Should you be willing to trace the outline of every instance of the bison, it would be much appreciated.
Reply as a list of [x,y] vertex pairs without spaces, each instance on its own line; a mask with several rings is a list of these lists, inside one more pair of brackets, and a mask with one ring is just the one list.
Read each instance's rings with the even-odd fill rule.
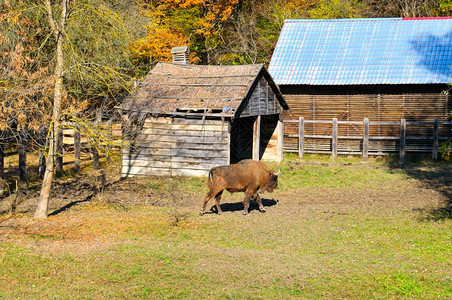
[[279,169],[277,173],[270,169],[262,162],[255,161],[250,159],[246,159],[235,164],[213,167],[209,172],[207,186],[209,190],[204,199],[200,215],[204,214],[208,202],[211,198],[215,197],[217,212],[221,214],[220,202],[223,191],[226,190],[231,193],[238,192],[245,192],[245,196],[243,200],[244,208],[244,215],[248,214],[250,200],[253,199],[258,203],[260,212],[265,212],[259,193],[266,191],[273,192],[277,187],[278,176],[281,170]]

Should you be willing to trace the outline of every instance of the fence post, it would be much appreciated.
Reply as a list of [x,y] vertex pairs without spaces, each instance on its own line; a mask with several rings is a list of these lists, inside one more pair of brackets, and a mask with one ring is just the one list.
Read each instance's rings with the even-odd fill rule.
[[28,185],[27,180],[27,154],[28,138],[27,133],[28,135],[28,129],[26,128],[22,128],[19,132],[18,148],[19,156],[19,177],[22,185]]
[[[0,180],[4,178],[4,157],[5,159],[4,147],[1,141],[0,142]],[[1,137],[1,133],[0,131],[0,135]],[[1,194],[1,190],[0,192]]]
[[405,155],[406,139],[406,119],[402,118],[401,120],[400,135],[400,156],[399,154],[400,163],[403,163],[405,159]]
[[80,173],[81,165],[81,144],[80,127],[77,123],[74,127],[74,170],[76,174]]
[[433,128],[433,143],[432,158],[435,162],[438,158],[438,154],[439,138],[439,125],[438,118],[436,118],[434,119]]
[[39,156],[39,164],[38,171],[40,178],[43,178],[44,176],[45,171],[46,167],[46,158],[44,152],[45,146],[46,148],[47,129],[45,126],[41,126],[38,132]]
[[366,117],[363,122],[363,158],[366,159],[368,158],[369,142],[369,119]]
[[56,151],[55,166],[56,176],[60,178],[63,174],[63,128],[61,125],[59,129],[58,127],[58,132],[56,144]]
[[252,159],[258,161],[259,161],[260,155],[260,130],[261,120],[261,116],[257,116],[257,117],[254,123],[253,134],[253,148]]
[[277,150],[277,158],[278,162],[281,162],[283,159],[284,139],[284,124],[282,120],[278,120],[278,131]]
[[338,133],[338,122],[337,118],[333,118],[332,131],[332,156],[334,160],[337,156],[337,151]]
[[[100,169],[100,157],[99,152],[97,147],[100,145],[95,144],[99,141],[94,141],[94,143],[92,146],[93,164],[93,168],[96,170]],[[96,127],[101,125],[102,119],[102,117],[103,111],[101,107],[96,110],[96,116],[95,125]]]
[[303,157],[304,147],[304,117],[299,117],[299,145],[298,150],[299,148],[299,158],[301,158]]

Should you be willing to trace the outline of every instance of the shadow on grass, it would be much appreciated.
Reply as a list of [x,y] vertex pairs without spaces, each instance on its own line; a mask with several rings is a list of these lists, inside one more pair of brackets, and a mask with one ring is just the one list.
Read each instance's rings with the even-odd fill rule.
[[[220,204],[221,210],[224,212],[231,212],[242,211],[244,210],[244,206],[242,202],[238,202],[234,203],[226,203]],[[278,200],[261,198],[263,206],[266,207],[270,207],[276,205],[278,202]],[[250,203],[249,212],[256,210],[260,210],[256,201],[252,200]],[[210,209],[210,210],[206,212],[206,214],[211,213],[217,213],[215,204]]]
[[54,216],[59,214],[67,210],[76,205],[87,202],[91,201],[91,200],[105,189],[123,180],[121,178],[120,180],[112,182],[107,183],[100,187],[96,186],[97,185],[92,186],[87,184],[84,186],[89,188],[87,189],[91,189],[91,193],[87,196],[84,198],[80,200],[73,201],[54,211],[49,214],[49,216]]
[[403,165],[391,164],[392,167],[421,182],[423,188],[435,190],[444,196],[444,202],[438,207],[430,209],[419,209],[420,212],[424,214],[422,219],[425,220],[438,221],[446,219],[452,219],[452,164],[444,162],[434,162],[420,158],[415,159],[411,159]]

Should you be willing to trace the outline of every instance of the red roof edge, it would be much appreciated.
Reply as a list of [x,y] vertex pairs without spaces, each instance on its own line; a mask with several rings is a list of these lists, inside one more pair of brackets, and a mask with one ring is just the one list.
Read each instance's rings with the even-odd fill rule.
[[452,17],[404,17],[403,16],[402,21],[407,20],[430,20],[447,19],[452,19]]

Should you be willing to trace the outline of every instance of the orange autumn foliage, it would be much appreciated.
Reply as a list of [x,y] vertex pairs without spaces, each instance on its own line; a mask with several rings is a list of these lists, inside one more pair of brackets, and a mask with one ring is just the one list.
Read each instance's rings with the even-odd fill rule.
[[158,61],[171,61],[171,48],[176,46],[187,45],[191,48],[190,62],[193,63],[199,60],[199,49],[205,49],[207,46],[214,49],[219,42],[223,27],[222,23],[226,22],[233,12],[239,0],[221,0],[217,1],[195,0],[165,0],[161,1],[144,1],[145,15],[150,21],[148,28],[147,36],[134,42],[131,46],[132,56],[135,60],[148,61],[152,64]]

